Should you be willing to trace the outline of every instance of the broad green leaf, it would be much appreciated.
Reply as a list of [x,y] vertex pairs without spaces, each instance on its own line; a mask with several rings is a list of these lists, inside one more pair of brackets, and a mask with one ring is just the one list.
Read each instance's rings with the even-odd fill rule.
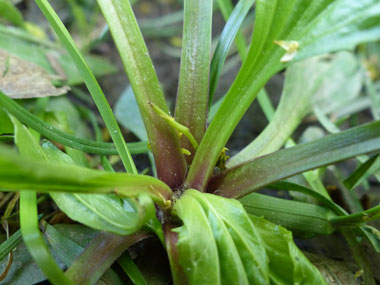
[[[178,257],[174,256],[169,257],[173,259],[170,263],[178,263],[183,270],[190,284],[220,284],[221,280],[220,264],[218,258],[218,250],[208,218],[202,207],[196,199],[187,193],[191,193],[188,190],[175,205],[175,209],[179,218],[183,221],[183,226],[172,231],[178,232],[178,241],[176,245],[178,252]],[[173,272],[174,280],[176,280],[176,275],[175,268],[172,268]]]
[[252,193],[240,199],[240,201],[248,213],[259,217],[263,217],[267,220],[275,224],[280,225],[290,230],[299,236],[310,238],[316,235],[324,235],[331,234],[335,229],[329,219],[335,217],[335,214],[329,210],[323,207],[307,203],[271,197],[266,195],[256,193]]
[[[181,124],[189,128],[195,139],[199,143],[203,137],[206,127],[208,105],[209,89],[210,56],[211,40],[212,14],[213,0],[184,0],[184,26],[182,42],[182,50],[177,99],[175,113],[175,119]],[[181,147],[190,151],[191,155],[185,158],[190,165],[195,151],[192,145],[184,135],[181,140]]]
[[358,155],[380,150],[380,122],[374,122],[344,131],[338,134],[330,135],[318,140],[289,148],[251,160],[226,171],[214,177],[211,181],[208,187],[208,192],[218,191],[218,194],[227,197],[241,197],[261,188],[266,185],[302,172],[341,161]]
[[360,67],[358,60],[353,54],[346,52],[341,52],[333,56],[327,57],[315,57],[295,64],[289,67],[286,72],[284,86],[279,104],[277,108],[274,116],[270,123],[258,137],[241,151],[227,162],[227,167],[232,167],[238,164],[258,156],[264,155],[277,150],[281,148],[289,137],[298,126],[306,115],[311,112],[313,106],[317,106],[328,113],[338,108],[359,95],[362,84],[363,71]]
[[47,0],[35,0],[44,15],[47,19],[74,62],[90,93],[107,127],[111,137],[117,149],[124,166],[129,173],[137,174],[137,170],[123,136],[114,116],[111,108],[100,86],[82,54],[78,49],[69,33]]
[[[29,62],[36,64],[46,70],[49,74],[57,76],[58,75],[60,79],[65,81],[69,85],[76,85],[82,83],[83,80],[69,55],[63,52],[61,47],[51,42],[46,42],[40,39],[37,39],[29,34],[25,31],[16,28],[6,27],[0,24],[0,49]],[[101,57],[93,55],[85,55],[85,58],[96,77],[114,73],[118,70],[114,65],[107,60]]]
[[166,102],[146,46],[138,26],[129,1],[107,0],[98,0],[98,3],[109,26],[116,45],[118,49],[138,104],[145,126],[156,164],[158,177],[172,188],[182,185],[186,170],[186,163],[181,151],[177,133],[168,125],[164,119],[158,116],[152,107],[152,103],[168,114],[169,112]]
[[238,282],[244,284],[268,284],[268,276],[267,257],[260,238],[242,206],[238,201],[227,199],[209,194],[203,194],[195,190],[187,190],[175,204],[174,211],[183,222],[182,226],[172,230],[178,233],[178,241],[176,245],[178,249],[178,259],[174,259],[183,269],[190,284],[229,284]]
[[[50,193],[50,195],[61,210],[72,219],[95,229],[111,232],[121,235],[127,235],[135,232],[148,223],[155,224],[155,209],[151,200],[147,197],[141,197],[137,200],[131,199],[123,199],[113,194],[104,195],[90,194],[78,194],[56,193]],[[49,160],[64,164],[73,164],[73,161],[69,157],[53,146],[48,144],[44,144],[44,148]]]
[[269,261],[269,275],[271,284],[328,284],[316,267],[312,264],[296,246],[293,240],[291,232],[280,226],[271,223],[262,218],[250,215],[250,218],[263,242]]
[[[1,114],[1,109],[11,114],[24,124],[31,128],[32,128],[45,137],[69,147],[79,150],[91,153],[106,154],[118,154],[117,150],[114,145],[110,143],[98,142],[86,139],[79,138],[64,132],[46,123],[42,120],[25,109],[0,91],[0,116]],[[146,142],[140,142],[138,143],[130,143],[128,144],[133,154],[143,153],[148,151]]]
[[[147,197],[140,197],[138,202],[134,200],[123,199],[113,194],[103,195],[85,194],[50,193],[51,196],[61,210],[74,220],[96,229],[112,232],[122,235],[127,235],[136,232],[150,220],[155,219],[155,209],[151,200]],[[54,162],[58,164],[74,164],[70,157],[65,154],[51,144],[45,143],[43,148],[34,140],[32,134],[14,118],[12,118],[14,122],[17,136],[16,137],[16,142],[20,150],[22,155],[32,158],[38,161],[44,160]]]
[[22,158],[6,147],[0,145],[0,188],[15,191],[19,189],[32,189],[39,192],[49,193],[54,192],[81,193],[93,193],[106,194],[115,193],[122,196],[135,197],[144,193],[152,197],[153,201],[163,206],[168,205],[171,194],[170,188],[165,184],[157,179],[149,176],[120,173],[113,173],[88,169],[72,165],[60,165],[56,163],[36,161]]
[[[283,1],[271,0],[258,0],[256,4],[256,15],[253,36],[248,54],[237,76],[226,97],[206,132],[195,156],[187,177],[186,184],[189,188],[204,190],[222,150],[236,126],[258,93],[271,76],[282,69],[288,64],[315,55],[339,50],[352,48],[361,42],[372,41],[380,38],[380,3],[376,0],[353,1],[349,0],[326,0],[320,1],[298,0]],[[283,41],[281,45],[294,53],[287,52],[274,41]],[[280,61],[286,53],[288,63]]]

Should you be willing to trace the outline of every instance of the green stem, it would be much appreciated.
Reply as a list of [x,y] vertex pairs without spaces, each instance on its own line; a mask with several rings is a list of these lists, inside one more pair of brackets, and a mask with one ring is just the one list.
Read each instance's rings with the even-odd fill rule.
[[349,215],[342,216],[331,218],[331,222],[337,225],[341,225],[350,226],[348,225],[356,226],[359,224],[365,223],[378,219],[380,216],[380,205],[361,212]]

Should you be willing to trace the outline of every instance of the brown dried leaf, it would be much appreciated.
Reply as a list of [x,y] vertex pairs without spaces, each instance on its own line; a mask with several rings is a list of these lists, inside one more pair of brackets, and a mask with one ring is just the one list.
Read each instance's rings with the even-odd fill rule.
[[37,65],[19,58],[0,49],[0,90],[8,96],[15,99],[22,99],[64,95],[70,89],[67,85],[60,88],[54,87],[51,81],[51,76],[43,69]]
[[342,284],[349,285],[353,285],[360,284],[360,282],[355,275],[358,270],[356,265],[348,262],[342,262],[327,258],[323,256],[304,252],[308,258],[320,271],[322,275],[328,283],[330,285],[338,285]]

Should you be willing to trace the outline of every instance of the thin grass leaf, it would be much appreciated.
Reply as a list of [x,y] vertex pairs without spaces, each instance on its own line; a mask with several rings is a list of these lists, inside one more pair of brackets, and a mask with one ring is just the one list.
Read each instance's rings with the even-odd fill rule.
[[380,169],[380,158],[379,154],[376,155],[370,158],[359,166],[348,178],[343,181],[343,183],[347,188],[351,190],[358,186],[360,184],[371,175],[373,174]]
[[[178,91],[175,113],[175,118],[179,123],[188,127],[198,143],[200,142],[206,129],[207,111],[209,87],[210,56],[211,38],[212,12],[213,0],[185,0],[184,5],[184,24],[182,48],[181,62],[179,78]],[[192,145],[186,138],[181,138],[181,147],[190,151],[193,155],[187,156],[186,160],[190,165],[195,151]]]
[[268,188],[280,190],[291,191],[293,191],[305,194],[314,198],[332,211],[337,215],[346,215],[347,213],[344,209],[335,203],[331,200],[322,195],[318,192],[310,189],[301,185],[289,182],[283,181],[279,181],[281,182],[274,183],[269,185]]
[[[209,104],[210,109],[212,104],[216,88],[217,87],[222,70],[224,64],[231,46],[234,40],[237,35],[242,24],[248,12],[252,6],[255,0],[240,0],[229,17],[224,27],[217,46],[215,51],[211,62],[210,73],[210,79]],[[220,7],[220,3],[226,0],[218,1]]]
[[169,112],[165,99],[147,49],[138,26],[129,1],[111,0],[98,0],[98,3],[109,26],[115,42],[118,49],[137,101],[147,132],[153,155],[154,155],[159,178],[173,188],[180,186],[183,182],[186,170],[186,163],[181,151],[178,137],[175,131],[171,129],[163,119],[157,116],[150,104],[151,102],[167,113]]
[[208,187],[208,192],[213,192],[226,197],[242,197],[269,184],[302,172],[341,161],[358,155],[380,150],[380,122],[374,122],[365,125],[347,130],[338,134],[330,135],[318,140],[275,152],[271,154],[257,158],[228,170],[214,177],[211,181]]
[[125,252],[118,260],[118,262],[124,271],[135,285],[145,285],[147,284],[144,277],[130,256],[128,252]]
[[19,245],[22,240],[21,232],[22,231],[18,230],[16,232],[12,234],[9,238],[0,244],[0,260],[2,260],[13,250]]
[[[241,31],[238,31],[236,36],[235,39],[235,43],[239,54],[242,62],[244,59],[247,53],[248,48],[243,34]],[[231,0],[217,0],[216,2],[218,6],[219,7],[225,21],[227,21],[231,15],[234,9],[233,4]]]
[[[98,142],[77,137],[64,132],[46,123],[38,117],[34,115],[1,92],[0,93],[0,107],[7,112],[14,116],[24,124],[32,128],[45,137],[69,147],[86,152],[90,153],[114,155],[119,153],[115,147],[114,144],[110,143]],[[147,144],[146,142],[140,142],[136,143],[129,143],[128,146],[133,154],[143,153],[148,151]]]
[[107,127],[125,167],[128,172],[136,174],[137,170],[135,166],[132,158],[115,118],[109,105],[94,75],[90,69],[82,55],[76,46],[73,40],[65,27],[47,0],[36,0],[37,4],[47,19],[61,41],[72,58],[84,81]]
[[[37,205],[37,193],[34,191],[20,191],[20,227],[23,239],[30,253],[35,261],[48,278],[53,284],[73,284],[63,273],[52,257],[46,244],[43,239],[38,226],[39,223]],[[10,117],[14,125],[15,135],[15,142],[23,158],[34,159],[39,159],[44,153],[35,145],[39,146],[36,140],[16,118]]]
[[20,224],[22,236],[25,243],[34,260],[53,284],[61,285],[62,284],[75,284],[70,279],[65,276],[52,257],[45,243],[39,230],[38,224],[37,207],[36,192],[33,191],[29,192],[22,191],[20,194]]

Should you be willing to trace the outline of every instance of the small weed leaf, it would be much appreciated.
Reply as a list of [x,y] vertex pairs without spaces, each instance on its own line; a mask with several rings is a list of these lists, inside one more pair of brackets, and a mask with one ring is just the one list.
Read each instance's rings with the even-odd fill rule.
[[177,261],[191,284],[302,284],[307,281],[311,284],[325,284],[324,280],[317,269],[310,263],[294,243],[290,232],[283,228],[270,223],[261,218],[249,216],[238,201],[200,192],[195,190],[187,190],[177,202],[174,208],[174,213],[182,220],[183,225],[171,231],[178,233],[177,249],[179,258],[171,256],[173,276],[179,268],[172,263]]

